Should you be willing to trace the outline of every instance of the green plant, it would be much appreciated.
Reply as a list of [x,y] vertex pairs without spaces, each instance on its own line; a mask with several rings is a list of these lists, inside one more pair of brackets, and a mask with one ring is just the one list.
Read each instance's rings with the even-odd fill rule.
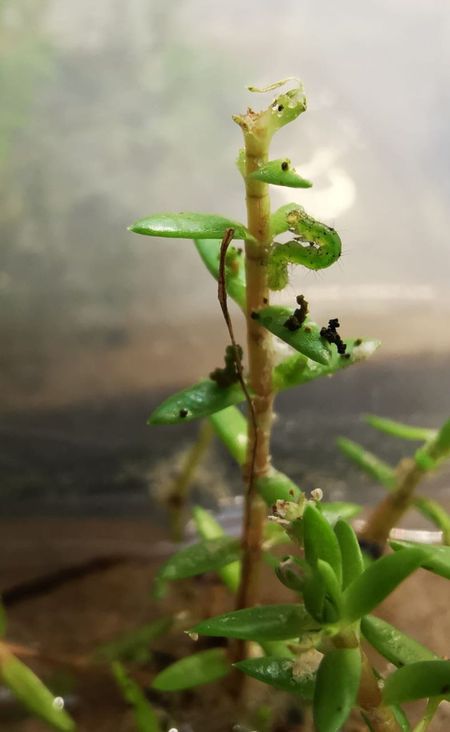
[[[450,664],[391,626],[370,614],[403,580],[420,567],[450,578],[450,548],[390,542],[394,551],[373,561],[363,556],[357,537],[348,521],[359,509],[351,504],[326,504],[317,490],[308,498],[290,479],[272,466],[269,453],[275,393],[330,375],[371,355],[379,344],[375,340],[341,340],[337,318],[321,328],[309,319],[307,301],[299,294],[295,310],[269,304],[270,291],[286,287],[289,265],[300,264],[311,269],[329,268],[341,255],[341,240],[334,229],[312,218],[295,202],[271,212],[269,185],[306,189],[312,185],[293,169],[288,158],[269,160],[271,136],[306,110],[306,99],[298,82],[289,79],[252,92],[268,92],[294,82],[260,113],[250,110],[233,118],[243,131],[244,145],[236,163],[246,185],[247,225],[216,214],[186,213],[154,214],[136,222],[130,230],[143,235],[193,239],[201,258],[218,283],[218,297],[230,339],[223,368],[216,368],[206,379],[171,396],[150,415],[150,424],[174,424],[206,417],[244,473],[244,516],[240,541],[225,535],[220,525],[203,509],[195,509],[195,521],[201,541],[180,550],[163,565],[156,580],[160,594],[168,583],[215,570],[235,597],[235,610],[202,621],[189,631],[193,639],[201,635],[229,638],[229,647],[207,649],[183,658],[162,671],[153,681],[154,690],[178,691],[225,677],[233,666],[237,670],[313,704],[317,732],[338,732],[356,707],[371,732],[392,732],[412,729],[399,704],[423,697],[429,701],[416,732],[425,731],[440,701],[450,695]],[[392,491],[388,508],[383,501],[362,537],[382,551],[392,525],[412,501],[412,491],[419,478],[450,451],[449,422],[438,433],[419,432],[425,443],[403,471],[394,472],[358,447],[341,440],[341,448]],[[262,557],[273,565],[280,582],[298,595],[299,603],[259,606],[259,574]],[[226,298],[231,297],[243,311],[247,329],[246,368],[242,346],[236,343]],[[362,646],[363,637],[397,668],[380,683],[380,673],[371,665]],[[448,516],[422,499],[422,510],[433,516],[448,534]],[[291,354],[275,365],[273,335],[290,345]],[[291,541],[290,554],[281,561],[272,554],[275,544]],[[373,425],[389,431],[387,421],[372,420]],[[408,428],[396,425],[396,434],[407,437]],[[245,252],[231,243],[235,240],[245,241]],[[259,657],[249,653],[251,643],[259,647]],[[244,685],[232,677],[235,692]],[[236,407],[245,402],[247,417]],[[383,529],[371,533],[374,523]]]

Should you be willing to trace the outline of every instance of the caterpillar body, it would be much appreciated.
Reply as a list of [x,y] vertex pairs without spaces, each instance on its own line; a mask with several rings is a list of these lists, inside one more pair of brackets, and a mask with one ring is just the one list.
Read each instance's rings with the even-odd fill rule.
[[273,217],[275,232],[290,231],[296,235],[293,240],[283,244],[275,242],[270,254],[268,269],[269,286],[271,290],[281,290],[288,284],[288,264],[300,264],[312,270],[317,270],[329,267],[340,257],[342,248],[341,240],[335,229],[316,220],[310,216],[297,204],[284,206]]

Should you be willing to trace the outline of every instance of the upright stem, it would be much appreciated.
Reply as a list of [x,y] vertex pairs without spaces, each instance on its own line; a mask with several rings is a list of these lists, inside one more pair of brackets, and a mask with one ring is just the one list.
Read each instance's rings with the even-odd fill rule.
[[[248,420],[248,446],[246,468],[248,490],[245,497],[244,520],[242,543],[242,565],[241,580],[237,598],[237,609],[254,605],[258,600],[258,585],[263,529],[267,508],[255,489],[255,483],[258,478],[267,474],[270,468],[270,438],[272,419],[273,392],[272,387],[272,354],[271,335],[252,318],[253,312],[267,305],[269,297],[267,278],[267,261],[271,243],[270,220],[270,202],[267,184],[249,179],[248,175],[268,159],[268,134],[256,136],[245,135],[246,172],[246,199],[248,219],[248,229],[254,240],[246,241],[247,327],[249,382],[254,395],[253,401],[256,431],[251,420]],[[250,481],[248,473],[254,460],[254,471]]]

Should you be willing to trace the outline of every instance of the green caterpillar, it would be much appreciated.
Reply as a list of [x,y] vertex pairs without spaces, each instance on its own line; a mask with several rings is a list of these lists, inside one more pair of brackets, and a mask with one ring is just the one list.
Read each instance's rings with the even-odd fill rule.
[[272,218],[272,230],[274,234],[289,231],[297,235],[294,239],[283,244],[275,242],[270,254],[268,266],[268,278],[270,290],[281,290],[288,284],[288,264],[301,264],[310,269],[317,270],[331,266],[340,257],[342,247],[341,240],[335,229],[329,227],[306,214],[303,208],[295,204],[288,204],[277,211]]

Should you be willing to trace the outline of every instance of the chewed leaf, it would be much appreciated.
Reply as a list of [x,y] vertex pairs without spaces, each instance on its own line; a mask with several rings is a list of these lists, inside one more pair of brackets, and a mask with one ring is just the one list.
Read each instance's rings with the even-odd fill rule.
[[226,648],[214,648],[190,655],[177,661],[160,672],[153,681],[152,688],[161,691],[178,691],[191,688],[213,682],[227,675],[231,670],[227,656]]
[[226,447],[233,458],[239,465],[243,465],[246,459],[247,445],[247,423],[243,414],[235,406],[231,406],[210,416],[209,418],[216,433]]
[[450,546],[434,545],[419,545],[411,542],[389,541],[390,546],[396,551],[410,550],[414,548],[420,548],[422,555],[421,566],[426,569],[447,579],[450,579]]
[[341,437],[337,439],[337,445],[346,457],[347,457],[371,477],[373,478],[389,489],[393,489],[395,485],[395,471],[389,465],[372,453],[367,450],[357,443],[349,439]]
[[304,605],[298,604],[279,604],[248,608],[231,612],[202,621],[192,629],[192,632],[202,635],[260,641],[269,640],[284,640],[298,637],[304,630],[317,630],[317,624],[306,611]]
[[398,667],[404,666],[415,662],[427,660],[435,660],[439,657],[417,641],[380,618],[368,615],[361,620],[361,630],[364,636],[373,647],[386,659]]
[[443,543],[450,546],[450,515],[438,502],[428,498],[422,497],[416,497],[414,500],[414,506],[430,521],[442,531],[443,535]]
[[125,700],[132,706],[138,732],[161,732],[161,728],[159,724],[158,719],[151,705],[144,692],[140,687],[126,672],[121,663],[116,661],[112,665],[112,670],[113,674]]
[[277,689],[295,694],[308,701],[312,700],[314,694],[315,674],[298,673],[295,669],[294,662],[291,658],[278,658],[267,656],[265,657],[248,659],[234,664],[242,672],[252,677]]
[[[242,250],[233,247],[229,247],[227,252],[225,272],[225,278],[227,293],[243,310],[245,307],[246,295],[245,257]],[[217,281],[219,277],[221,242],[216,239],[207,240],[201,239],[194,242],[202,260],[210,273]]]
[[170,396],[152,412],[148,420],[148,424],[174,424],[191,421],[198,418],[208,416],[220,411],[232,405],[240,403],[245,399],[239,382],[227,387],[219,386],[216,382],[210,379],[204,379],[196,384],[186,388]]
[[232,538],[224,536],[213,539],[205,540],[187,547],[174,554],[160,569],[157,575],[158,581],[171,581],[195,576],[209,571],[216,570],[239,559],[240,553],[240,545],[238,541]]
[[13,694],[30,712],[39,717],[52,727],[63,732],[70,732],[75,729],[75,724],[65,711],[56,704],[54,696],[31,670],[5,648],[0,647],[0,681],[8,687]]
[[416,569],[420,566],[423,556],[423,550],[414,548],[386,556],[372,563],[362,574],[349,584],[344,593],[344,620],[350,623],[355,621],[369,613],[376,607],[404,580]]
[[329,343],[325,339],[320,336],[320,328],[315,324],[308,321],[297,330],[292,330],[285,324],[292,315],[292,311],[288,308],[280,306],[269,306],[258,311],[255,315],[259,323],[276,336],[301,353],[305,356],[322,365],[328,365],[331,359],[331,348]]
[[383,700],[386,704],[407,702],[419,699],[437,697],[450,698],[450,661],[438,660],[432,660],[413,663],[397,670],[384,681]]
[[361,671],[361,656],[359,648],[333,650],[326,654],[318,670],[314,700],[314,720],[318,732],[339,732],[350,714],[356,702],[359,686]]
[[275,185],[284,186],[295,188],[309,188],[313,185],[310,181],[301,177],[292,166],[289,159],[285,158],[271,161],[261,165],[258,169],[250,174],[249,178],[257,180]]
[[393,420],[380,417],[375,415],[367,414],[363,417],[367,423],[376,429],[385,433],[402,439],[416,441],[428,441],[436,436],[437,430],[409,425]]
[[198,239],[217,239],[221,240],[228,229],[234,229],[234,239],[251,239],[251,236],[243,224],[221,216],[213,214],[186,212],[166,213],[156,214],[140,219],[130,226],[129,230],[135,233],[152,236],[177,238]]

